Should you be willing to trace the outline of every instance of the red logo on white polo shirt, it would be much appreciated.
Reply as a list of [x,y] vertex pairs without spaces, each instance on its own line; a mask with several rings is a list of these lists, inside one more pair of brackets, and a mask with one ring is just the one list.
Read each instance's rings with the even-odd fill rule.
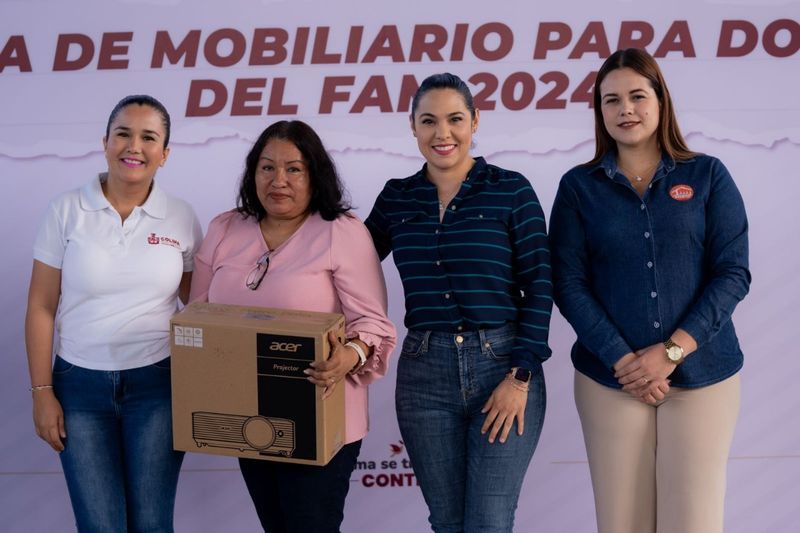
[[692,187],[688,185],[684,184],[680,184],[674,186],[670,189],[669,194],[674,200],[681,201],[687,201],[692,199],[694,195],[694,191]]
[[176,248],[180,248],[180,243],[178,240],[168,237],[163,236],[159,236],[152,232],[147,238],[147,242],[152,245],[156,245],[161,244],[168,245]]

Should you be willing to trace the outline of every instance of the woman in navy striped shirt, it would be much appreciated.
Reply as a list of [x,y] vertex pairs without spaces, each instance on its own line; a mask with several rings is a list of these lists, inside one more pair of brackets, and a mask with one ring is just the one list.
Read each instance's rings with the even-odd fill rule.
[[398,366],[396,404],[400,429],[430,513],[429,519],[435,532],[511,532],[520,489],[542,428],[546,398],[542,364],[551,354],[547,341],[552,300],[549,251],[542,209],[529,181],[519,173],[498,168],[468,153],[480,119],[467,84],[452,74],[436,74],[424,80],[413,99],[410,124],[426,162],[420,171],[409,177],[388,181],[366,222],[382,260],[391,252],[404,285],[407,333]]

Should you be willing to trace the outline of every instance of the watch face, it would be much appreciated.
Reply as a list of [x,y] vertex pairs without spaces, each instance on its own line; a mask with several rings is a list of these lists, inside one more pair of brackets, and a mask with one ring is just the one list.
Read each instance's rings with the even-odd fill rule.
[[522,368],[517,368],[514,374],[514,378],[519,381],[526,383],[531,379],[531,370]]
[[667,355],[670,360],[674,362],[680,361],[682,355],[680,347],[673,346],[667,349]]

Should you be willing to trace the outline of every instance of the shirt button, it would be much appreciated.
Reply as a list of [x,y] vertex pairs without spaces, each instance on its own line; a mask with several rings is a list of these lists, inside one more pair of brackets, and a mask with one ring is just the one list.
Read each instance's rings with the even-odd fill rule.
[[455,339],[455,341],[459,344],[461,344],[463,341],[464,340],[462,336],[461,335],[457,335]]
[[444,295],[445,299],[450,299],[451,295],[448,293],[447,293]]
[[451,208],[451,210],[455,211],[456,210],[456,206],[454,205],[452,205]]
[[463,326],[458,326],[457,329],[458,331],[462,331],[463,330]]
[[643,204],[640,205],[640,210],[645,210],[646,206]]
[[650,237],[650,233],[649,232],[645,232],[644,234],[644,238],[648,238]]
[[656,322],[653,323],[654,328],[658,329],[660,327],[660,323],[656,321]]
[[436,235],[440,234],[439,233],[439,229],[436,229],[435,232]]
[[655,298],[657,297],[657,293],[654,291],[653,290],[650,294],[651,298]]
[[647,263],[647,267],[650,268],[652,268],[653,264],[651,261],[648,261]]
[[483,218],[483,215],[481,214],[479,214],[478,218],[481,219]]
[[438,266],[442,265],[441,264],[441,261],[439,260],[438,260],[434,263]]

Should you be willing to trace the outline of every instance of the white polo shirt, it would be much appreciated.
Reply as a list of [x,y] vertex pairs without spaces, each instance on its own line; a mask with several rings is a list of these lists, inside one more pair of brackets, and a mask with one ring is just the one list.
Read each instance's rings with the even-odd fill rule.
[[81,367],[99,370],[122,370],[149,365],[169,356],[169,320],[178,308],[177,292],[182,273],[193,270],[193,257],[202,240],[201,228],[191,205],[164,193],[155,182],[145,204],[136,207],[124,222],[105,197],[101,188],[102,174],[83,187],[66,193],[51,202],[34,242],[34,259],[61,270],[61,295],[56,318],[56,329],[59,337],[56,351],[64,360]]

